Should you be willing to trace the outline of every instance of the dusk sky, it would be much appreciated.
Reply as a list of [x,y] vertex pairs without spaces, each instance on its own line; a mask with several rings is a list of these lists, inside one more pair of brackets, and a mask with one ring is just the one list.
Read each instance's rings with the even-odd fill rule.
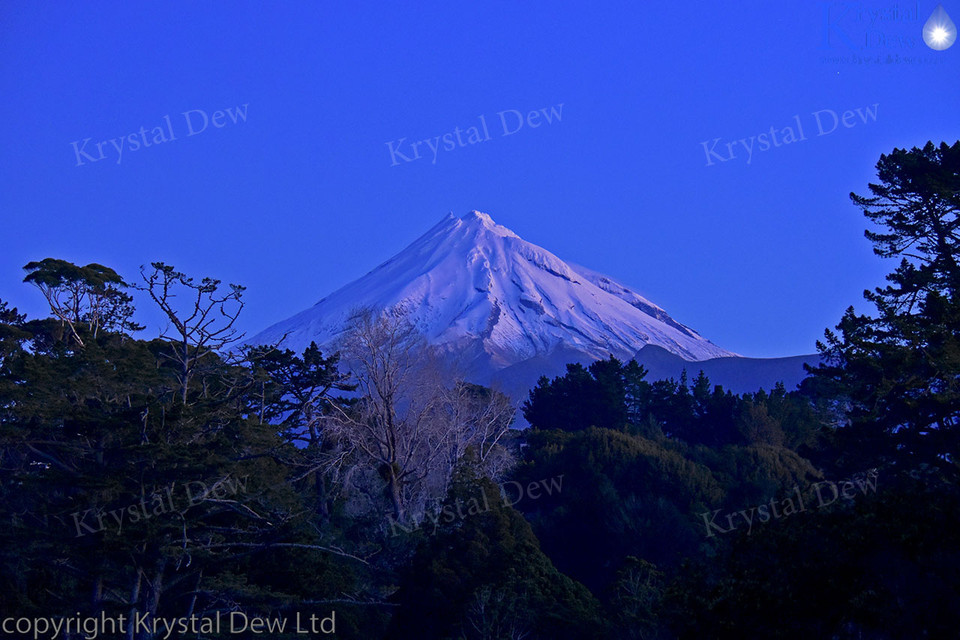
[[[922,42],[922,29],[938,2],[478,3],[245,2],[53,4],[7,0],[0,4],[0,111],[4,132],[0,153],[0,204],[5,240],[0,256],[0,296],[34,317],[47,314],[41,294],[22,283],[24,263],[48,257],[112,266],[130,282],[139,279],[139,265],[161,260],[199,278],[207,275],[247,286],[242,327],[251,335],[304,309],[393,256],[449,213],[480,209],[530,242],[634,287],[679,320],[726,349],[756,358],[806,353],[851,303],[866,312],[861,294],[896,266],[874,256],[862,234],[867,222],[849,200],[849,192],[865,193],[882,152],[960,139],[960,44],[937,52]],[[942,9],[960,20],[960,0],[948,0]]]

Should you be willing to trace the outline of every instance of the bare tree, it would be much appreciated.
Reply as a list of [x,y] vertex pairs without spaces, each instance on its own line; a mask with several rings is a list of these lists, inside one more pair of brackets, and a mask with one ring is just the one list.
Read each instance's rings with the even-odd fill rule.
[[407,490],[427,477],[431,464],[444,452],[446,437],[435,420],[440,397],[426,392],[422,375],[424,351],[422,341],[413,326],[383,314],[361,311],[354,314],[342,345],[342,352],[356,379],[361,398],[352,411],[342,412],[333,423],[337,433],[359,451],[366,460],[374,465],[386,485],[386,492],[398,520],[403,518]]
[[438,498],[444,494],[457,461],[472,444],[482,459],[493,460],[495,448],[506,432],[512,419],[512,407],[503,395],[458,380],[444,367],[439,356],[425,344],[417,330],[404,319],[389,312],[380,313],[363,310],[354,314],[341,346],[345,365],[350,368],[357,382],[360,398],[350,411],[340,411],[332,422],[336,434],[353,448],[367,464],[372,465],[382,479],[396,519],[401,521],[409,504],[415,500],[421,508],[429,497]]
[[513,461],[508,451],[500,445],[514,419],[516,409],[509,397],[498,391],[457,379],[453,384],[441,388],[450,436],[446,473],[450,478],[457,463],[464,455],[469,447],[473,447],[481,470],[494,481],[499,480],[508,467],[512,466]]
[[[229,292],[219,293],[220,280],[205,277],[200,283],[162,262],[153,262],[150,274],[141,266],[141,273],[145,286],[137,287],[149,294],[166,316],[170,324],[161,334],[161,338],[169,340],[174,352],[166,356],[177,365],[182,403],[187,404],[189,384],[198,365],[202,360],[242,338],[242,334],[233,327],[244,305],[241,297],[245,288],[239,285],[229,284]],[[178,306],[178,298],[182,294],[186,303]]]

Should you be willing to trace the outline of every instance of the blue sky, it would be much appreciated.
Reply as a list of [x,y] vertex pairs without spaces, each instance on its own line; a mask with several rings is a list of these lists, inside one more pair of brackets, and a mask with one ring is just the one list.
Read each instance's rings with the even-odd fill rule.
[[[47,257],[108,264],[132,281],[142,264],[161,259],[195,276],[208,275],[247,286],[243,328],[252,334],[303,309],[392,256],[447,214],[480,209],[525,238],[567,259],[623,280],[725,349],[760,357],[807,353],[850,303],[866,310],[860,294],[895,266],[875,258],[862,234],[866,222],[847,194],[865,191],[881,152],[960,138],[960,44],[938,53],[921,42],[921,29],[936,2],[540,3],[328,3],[324,2],[94,3],[70,6],[8,0],[0,4],[0,213],[5,241],[0,257],[0,296],[34,315],[45,313],[41,296],[21,283],[23,263]],[[468,130],[485,119],[489,138],[470,144]],[[530,112],[554,108],[560,118],[525,121]],[[436,160],[425,142],[414,157],[411,142],[436,140]],[[942,3],[956,21],[960,0]]]

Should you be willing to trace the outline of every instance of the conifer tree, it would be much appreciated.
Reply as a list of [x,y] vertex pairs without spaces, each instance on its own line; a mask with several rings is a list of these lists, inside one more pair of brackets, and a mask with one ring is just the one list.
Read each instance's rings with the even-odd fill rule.
[[827,364],[815,371],[821,392],[828,390],[849,406],[849,425],[841,430],[842,465],[852,468],[886,464],[931,465],[957,474],[960,451],[960,299],[960,247],[960,142],[936,146],[930,141],[923,148],[899,149],[881,156],[877,166],[879,183],[869,185],[870,196],[851,195],[851,199],[879,229],[865,231],[879,257],[900,259],[898,267],[887,276],[888,286],[863,293],[875,309],[874,315],[861,315],[848,308],[835,332],[826,331],[826,342],[818,344]]

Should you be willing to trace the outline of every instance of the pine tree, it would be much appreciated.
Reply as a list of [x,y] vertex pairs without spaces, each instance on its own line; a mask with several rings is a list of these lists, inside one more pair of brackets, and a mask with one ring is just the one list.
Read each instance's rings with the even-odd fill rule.
[[960,143],[935,145],[929,141],[923,149],[897,150],[881,157],[877,165],[879,183],[868,185],[872,196],[851,195],[851,199],[880,230],[865,232],[879,257],[901,259],[897,269],[887,276],[888,286],[863,293],[876,309],[875,315],[861,315],[848,308],[837,328],[839,333],[826,332],[826,342],[817,344],[827,363],[815,371],[819,388],[828,390],[849,406],[849,425],[839,431],[844,453],[841,465],[854,468],[885,464],[932,465],[957,474],[960,450],[960,302],[957,296],[960,279],[958,244],[960,237]]

